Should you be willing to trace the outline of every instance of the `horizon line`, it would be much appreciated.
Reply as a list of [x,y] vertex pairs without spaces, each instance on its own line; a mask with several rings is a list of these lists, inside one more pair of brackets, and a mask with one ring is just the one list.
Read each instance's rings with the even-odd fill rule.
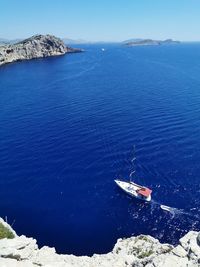
[[[48,35],[53,35],[61,39],[68,39],[71,41],[79,41],[82,43],[102,43],[100,42],[109,43],[119,43],[127,41],[134,39],[146,40],[152,40],[161,41],[168,40],[170,39],[174,41],[185,42],[200,42],[200,40],[179,40],[177,37],[176,39],[172,38],[162,38],[164,39],[157,38],[145,37],[147,38],[141,37],[132,37],[122,40],[89,40],[82,38],[78,38],[62,37],[55,34],[45,33],[46,34],[42,34],[43,35],[50,34]],[[22,37],[10,38],[0,37],[0,39],[2,39],[6,41],[11,41],[21,39],[19,40],[23,40],[31,37],[37,35],[41,34],[42,33],[36,33],[38,34],[34,34],[27,36],[29,37]]]

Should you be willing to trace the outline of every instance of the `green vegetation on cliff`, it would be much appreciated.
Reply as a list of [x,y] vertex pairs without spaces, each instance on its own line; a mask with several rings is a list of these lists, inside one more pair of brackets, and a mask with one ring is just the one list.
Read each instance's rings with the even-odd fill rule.
[[0,239],[6,238],[10,239],[14,238],[14,235],[12,231],[6,227],[1,223],[0,224]]

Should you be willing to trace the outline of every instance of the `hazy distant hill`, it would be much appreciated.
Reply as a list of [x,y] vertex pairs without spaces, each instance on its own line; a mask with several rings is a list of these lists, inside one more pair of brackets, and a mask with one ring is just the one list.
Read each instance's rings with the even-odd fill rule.
[[[61,38],[64,43],[67,44],[81,44],[88,43],[88,42],[82,39],[76,39],[76,40],[68,38]],[[17,38],[19,39],[12,39],[0,38],[0,45],[14,44],[19,42],[23,40],[24,39]]]
[[66,44],[81,44],[90,43],[88,41],[81,39],[74,39],[66,38],[62,38],[62,41]]
[[112,43],[114,42],[104,41],[89,41],[82,39],[74,39],[66,38],[62,38],[63,41],[66,45],[70,44],[68,45],[88,44],[103,44]]
[[13,39],[9,40],[11,39],[0,38],[0,45],[13,44],[21,41],[23,39]]
[[[64,43],[67,44],[80,44],[89,43],[88,41],[81,39],[75,39],[65,38],[61,38]],[[20,42],[20,41],[25,40],[21,38],[13,39],[0,38],[0,45],[12,44]]]

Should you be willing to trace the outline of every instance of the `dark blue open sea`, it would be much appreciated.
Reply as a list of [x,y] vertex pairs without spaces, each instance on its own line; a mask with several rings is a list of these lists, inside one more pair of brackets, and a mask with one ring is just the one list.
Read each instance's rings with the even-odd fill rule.
[[[44,245],[55,246],[58,252],[80,255],[109,252],[118,238],[141,234],[149,234],[164,242],[177,243],[178,239],[191,229],[200,230],[200,44],[187,44],[153,47],[137,47],[129,48],[114,44],[84,46],[86,52],[82,53],[16,63],[0,67],[0,216],[7,217],[9,223],[13,225],[18,234],[23,234],[36,238],[40,246]],[[133,169],[134,145],[136,159],[135,163],[136,173],[134,180],[153,189],[153,202],[148,204],[129,198],[114,184],[114,179],[119,176],[126,180]],[[160,203],[172,207],[171,212],[161,210]],[[100,49],[105,47],[105,53]]]

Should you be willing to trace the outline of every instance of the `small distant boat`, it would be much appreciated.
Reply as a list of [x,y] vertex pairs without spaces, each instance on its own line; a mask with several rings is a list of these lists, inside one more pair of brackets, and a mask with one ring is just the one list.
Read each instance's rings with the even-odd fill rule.
[[104,52],[105,50],[105,48],[100,49]]
[[160,206],[163,210],[170,211],[170,207],[169,206],[161,205]]
[[151,201],[151,196],[152,190],[146,187],[144,187],[135,183],[131,182],[127,182],[116,179],[117,180],[114,180],[117,185],[125,192],[129,195],[136,198],[149,202]]

